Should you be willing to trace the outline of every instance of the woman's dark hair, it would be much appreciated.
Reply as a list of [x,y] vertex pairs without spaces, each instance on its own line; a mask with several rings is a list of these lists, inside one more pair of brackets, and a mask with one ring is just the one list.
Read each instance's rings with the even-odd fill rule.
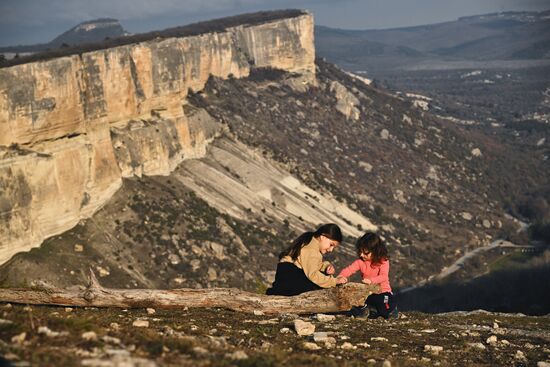
[[358,256],[363,252],[367,252],[371,254],[371,265],[381,264],[384,260],[388,260],[388,251],[386,246],[382,239],[376,233],[370,232],[366,232],[363,236],[359,238],[355,244]]
[[343,237],[340,229],[337,224],[332,223],[322,225],[314,232],[306,232],[302,234],[297,238],[293,242],[290,247],[289,247],[280,253],[279,260],[286,256],[290,256],[294,262],[297,259],[300,253],[301,249],[311,241],[313,237],[318,237],[322,235],[334,241],[341,242]]

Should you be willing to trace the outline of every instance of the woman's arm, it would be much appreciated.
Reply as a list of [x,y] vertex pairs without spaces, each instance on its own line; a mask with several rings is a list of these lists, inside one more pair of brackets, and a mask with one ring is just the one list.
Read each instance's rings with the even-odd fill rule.
[[335,278],[332,276],[326,275],[320,271],[323,265],[322,258],[321,254],[317,250],[311,251],[307,251],[307,249],[303,248],[300,254],[299,259],[306,277],[319,286],[323,288],[328,288],[336,286],[337,283]]

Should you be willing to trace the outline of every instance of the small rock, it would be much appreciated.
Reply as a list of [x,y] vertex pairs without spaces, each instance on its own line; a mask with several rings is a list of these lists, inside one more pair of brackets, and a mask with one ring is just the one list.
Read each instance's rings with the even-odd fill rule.
[[384,337],[371,337],[371,341],[375,341],[386,342],[388,341],[388,339]]
[[303,349],[308,350],[318,350],[322,348],[315,343],[311,342],[304,342],[302,345]]
[[38,328],[38,334],[42,334],[48,337],[55,337],[64,336],[70,334],[67,332],[56,332],[51,330],[46,326],[42,326]]
[[110,322],[109,328],[113,330],[114,331],[118,331],[120,329],[120,325],[118,323],[114,322],[112,322],[111,324]]
[[467,212],[462,212],[461,215],[463,219],[469,221],[473,219],[473,218],[472,214],[471,214]]
[[550,363],[548,362],[543,361],[539,361],[538,363],[537,361],[537,367],[550,367]]
[[24,332],[22,333],[12,337],[11,340],[12,343],[21,345],[25,341],[26,337],[26,332]]
[[494,329],[498,329],[499,327],[499,325],[496,321],[495,323],[494,321],[493,326]]
[[515,355],[515,359],[519,361],[527,361],[527,359],[522,351],[518,350]]
[[[491,222],[489,220],[485,219],[482,221],[482,225],[486,228],[488,229],[491,228]],[[498,323],[497,326],[498,328]]]
[[325,342],[329,337],[329,333],[327,332],[314,332],[313,336],[313,340],[316,342]]
[[424,329],[422,330],[421,331],[421,332],[426,333],[432,333],[436,332],[436,329]]
[[469,346],[473,348],[481,350],[485,350],[486,349],[485,345],[480,342],[476,342],[478,343],[468,343],[468,347]]
[[298,320],[294,320],[294,328],[298,335],[303,336],[311,335],[314,333],[315,329],[315,325],[311,324],[313,323],[302,321],[304,320],[296,319]]
[[106,335],[100,338],[106,343],[111,344],[117,344],[117,345],[121,343],[121,340],[118,338]]
[[228,357],[233,360],[242,360],[247,359],[249,358],[247,354],[243,351],[239,350],[240,351],[236,351],[229,355]]
[[209,354],[209,351],[207,349],[197,346],[192,349],[193,351],[196,355],[205,356]]
[[359,343],[355,345],[359,346],[357,347],[363,347],[368,348],[371,346],[367,343]]
[[390,361],[388,360],[384,360],[383,365],[382,363],[382,367],[390,367],[392,366]]
[[73,311],[74,309],[70,307],[67,307],[63,310],[65,310],[65,312],[69,313]]
[[441,346],[429,345],[425,345],[424,347],[424,351],[429,352],[435,355],[438,355],[442,350],[443,352],[443,347]]
[[500,344],[504,345],[502,346],[506,346],[510,345],[510,342],[506,340],[505,341],[504,339],[500,341]]
[[106,269],[100,266],[97,266],[96,269],[98,272],[100,277],[105,277],[111,274],[110,273],[107,269]]
[[386,140],[389,138],[389,134],[390,135],[388,130],[387,129],[383,129],[380,133],[380,135],[381,139]]
[[476,157],[480,157],[482,154],[480,149],[478,148],[473,148],[471,152],[472,156]]
[[286,327],[284,327],[280,329],[280,333],[285,334],[285,333],[289,333],[290,331],[290,329]]
[[135,320],[132,325],[135,327],[145,327],[145,328],[149,327],[149,321],[147,320]]
[[367,362],[369,364],[375,364],[376,362],[376,360],[371,358],[372,359],[368,359]]
[[333,315],[320,314],[316,314],[315,318],[320,322],[328,322],[333,321],[337,318]]
[[82,339],[89,341],[93,341],[97,340],[97,334],[93,331],[87,331],[89,332],[85,332],[81,335]]
[[74,251],[77,252],[83,252],[84,250],[84,246],[80,244],[75,244],[74,247]]
[[258,310],[255,310],[254,309],[253,314],[257,316],[262,316],[266,314],[262,311]]
[[147,313],[147,314],[152,315],[156,313],[156,310],[152,308],[148,308],[146,309]]
[[348,342],[343,343],[340,347],[342,349],[346,350],[350,350],[357,349],[357,347],[352,344]]
[[491,335],[488,339],[487,337],[486,343],[490,345],[494,346],[497,342],[498,341],[497,336],[493,335]]

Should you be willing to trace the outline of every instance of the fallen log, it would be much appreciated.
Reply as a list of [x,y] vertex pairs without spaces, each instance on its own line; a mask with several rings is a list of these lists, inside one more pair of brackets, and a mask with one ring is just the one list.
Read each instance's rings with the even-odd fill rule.
[[271,296],[256,294],[233,288],[190,289],[186,288],[168,290],[150,289],[115,289],[105,288],[100,285],[92,271],[89,286],[83,290],[66,290],[53,288],[41,289],[0,289],[0,302],[7,302],[23,304],[68,306],[75,307],[151,308],[165,309],[181,309],[185,307],[196,308],[224,308],[236,311],[248,312],[261,311],[267,314],[296,313],[300,314],[313,313],[347,311],[353,306],[362,306],[366,298],[377,290],[376,286],[354,283],[349,283],[338,287],[313,291],[290,297],[282,296]]

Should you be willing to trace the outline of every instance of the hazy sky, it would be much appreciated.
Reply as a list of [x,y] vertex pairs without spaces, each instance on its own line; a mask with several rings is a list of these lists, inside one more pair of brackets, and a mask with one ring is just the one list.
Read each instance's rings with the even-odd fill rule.
[[247,12],[270,9],[295,8],[308,9],[314,13],[316,24],[349,29],[363,29],[386,28],[425,24],[453,20],[461,16],[513,10],[550,10],[550,0],[293,0],[105,0],[0,0],[0,46],[23,44],[44,43],[83,21],[104,17],[116,18],[120,20],[124,28],[131,32],[139,32],[170,27],[213,18]]

